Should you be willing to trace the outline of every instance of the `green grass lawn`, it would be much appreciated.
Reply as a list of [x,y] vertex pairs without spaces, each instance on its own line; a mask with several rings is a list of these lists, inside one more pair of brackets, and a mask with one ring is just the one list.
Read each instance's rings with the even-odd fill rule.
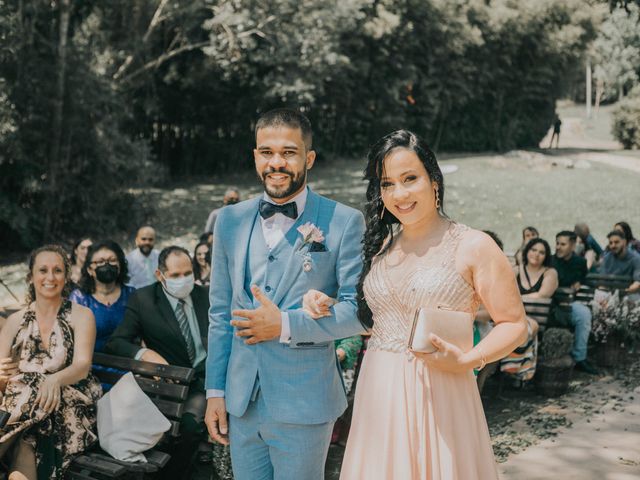
[[[443,160],[442,165],[456,165],[459,170],[445,175],[445,208],[450,217],[475,228],[495,230],[504,241],[506,249],[513,251],[519,246],[521,229],[528,224],[538,228],[544,238],[553,239],[557,230],[572,229],[577,221],[587,221],[596,237],[601,243],[616,221],[627,220],[640,233],[640,174],[600,164],[596,162],[577,164],[583,168],[565,168],[566,157],[535,157],[530,159],[501,155],[489,156],[468,156]],[[214,181],[167,190],[155,189],[149,192],[149,200],[158,206],[155,220],[162,242],[172,239],[192,243],[203,227],[209,210],[218,205],[227,186],[234,184],[240,187],[245,197],[261,193],[260,185],[251,171],[228,182]],[[365,196],[365,183],[361,180],[364,160],[344,160],[318,164],[310,173],[310,184],[317,192],[358,208],[362,208]]]

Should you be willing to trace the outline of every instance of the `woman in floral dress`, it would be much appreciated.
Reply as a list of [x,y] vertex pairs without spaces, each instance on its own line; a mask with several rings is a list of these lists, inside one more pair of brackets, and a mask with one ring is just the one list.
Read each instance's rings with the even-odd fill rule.
[[0,389],[3,393],[0,409],[10,414],[8,422],[0,430],[0,454],[10,473],[10,479],[25,479],[62,478],[74,455],[81,453],[97,441],[96,426],[96,402],[102,393],[100,384],[90,373],[96,331],[93,315],[88,308],[71,303],[67,298],[70,281],[70,265],[66,253],[59,246],[45,246],[33,252],[29,262],[27,307],[10,316],[0,334],[0,358],[5,360],[0,368]]

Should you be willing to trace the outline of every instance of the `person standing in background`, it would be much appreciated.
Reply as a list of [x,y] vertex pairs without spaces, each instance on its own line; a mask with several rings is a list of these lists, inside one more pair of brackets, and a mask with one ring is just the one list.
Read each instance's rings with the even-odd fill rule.
[[223,200],[223,206],[215,209],[211,211],[208,217],[204,231],[204,233],[213,233],[214,228],[217,217],[221,209],[228,205],[232,205],[238,203],[241,199],[239,189],[232,187],[227,189],[224,195]]

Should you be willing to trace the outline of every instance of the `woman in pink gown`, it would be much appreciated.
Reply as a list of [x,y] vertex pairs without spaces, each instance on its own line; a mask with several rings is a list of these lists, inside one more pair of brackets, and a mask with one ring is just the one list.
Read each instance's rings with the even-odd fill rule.
[[[444,197],[443,177],[434,155],[418,137],[408,131],[398,131],[384,137],[372,148],[365,173],[368,180],[366,215],[367,227],[364,243],[364,265],[359,290],[359,317],[372,333],[357,383],[353,419],[341,472],[341,480],[488,480],[498,478],[489,434],[473,370],[505,356],[524,341],[526,333],[525,314],[509,262],[489,236],[448,219],[441,208]],[[484,305],[497,325],[480,344],[467,353],[437,337],[430,338],[439,351],[432,354],[415,353],[406,348],[413,315],[419,307],[442,307],[474,314],[480,302]],[[312,309],[322,309],[323,295],[317,294]]]

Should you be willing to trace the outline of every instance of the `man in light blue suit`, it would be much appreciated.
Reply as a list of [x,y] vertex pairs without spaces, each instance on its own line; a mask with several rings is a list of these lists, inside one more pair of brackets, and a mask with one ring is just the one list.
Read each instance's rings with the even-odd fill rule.
[[[257,172],[264,186],[264,196],[223,208],[215,224],[210,297],[209,351],[206,370],[207,408],[205,420],[212,438],[222,443],[230,443],[234,475],[237,480],[312,480],[324,478],[324,467],[334,421],[342,414],[347,404],[333,342],[364,331],[356,316],[356,286],[361,270],[361,241],[364,231],[364,219],[360,212],[314,193],[307,185],[307,172],[313,165],[316,153],[311,149],[312,135],[309,119],[295,110],[279,109],[264,113],[257,122],[254,155]],[[302,298],[309,289],[320,290],[339,301],[329,309],[331,314],[315,321],[302,308]]]

